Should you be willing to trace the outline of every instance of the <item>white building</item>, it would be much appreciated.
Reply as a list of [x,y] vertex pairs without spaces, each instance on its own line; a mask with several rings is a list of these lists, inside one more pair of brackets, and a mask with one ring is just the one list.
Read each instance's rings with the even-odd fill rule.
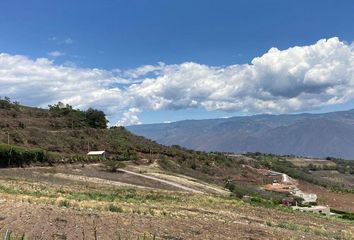
[[87,156],[92,156],[106,158],[107,154],[106,151],[91,151],[87,153]]

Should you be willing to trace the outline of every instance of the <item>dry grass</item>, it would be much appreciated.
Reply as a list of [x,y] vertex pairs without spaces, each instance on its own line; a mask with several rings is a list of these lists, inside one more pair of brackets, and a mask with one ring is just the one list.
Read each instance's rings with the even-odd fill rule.
[[311,163],[313,166],[320,167],[330,167],[337,166],[335,165],[337,164],[332,161],[321,159],[302,158],[301,158],[287,158],[287,160],[288,160],[296,166],[299,167],[306,167],[310,165]]
[[94,234],[98,235],[100,239],[131,239],[136,239],[144,234],[151,237],[156,233],[156,239],[269,239],[299,238],[303,236],[309,239],[349,239],[354,232],[353,224],[347,221],[336,219],[329,219],[309,214],[253,206],[233,198],[211,195],[120,187],[114,187],[110,185],[68,181],[67,184],[60,183],[36,182],[24,179],[2,179],[0,183],[0,199],[6,200],[1,203],[0,233],[4,234],[7,229],[19,234],[25,233],[30,237],[41,237],[45,239],[53,239],[54,235],[64,235],[69,239],[94,239]]

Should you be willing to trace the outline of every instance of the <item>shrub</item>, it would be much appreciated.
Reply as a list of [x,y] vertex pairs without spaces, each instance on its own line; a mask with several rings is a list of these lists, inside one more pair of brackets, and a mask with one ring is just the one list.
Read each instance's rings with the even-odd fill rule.
[[4,144],[0,144],[0,167],[20,167],[24,165],[28,165],[32,163],[51,163],[58,160],[61,157],[57,154],[45,151],[41,149],[35,148],[29,149],[31,148],[26,148],[12,145]]
[[68,200],[64,199],[60,199],[59,201],[58,199],[58,206],[61,207],[66,207],[66,208],[70,206],[70,202]]
[[340,210],[334,209],[331,208],[331,212],[335,213],[340,215],[340,219],[341,218],[348,220],[354,221],[354,213],[344,211]]
[[119,206],[117,206],[113,204],[109,204],[107,207],[107,210],[111,212],[123,212],[123,209]]
[[109,159],[108,159],[104,161],[104,167],[106,171],[113,172],[118,172],[116,171],[120,168],[124,168],[126,165],[122,162],[117,161]]

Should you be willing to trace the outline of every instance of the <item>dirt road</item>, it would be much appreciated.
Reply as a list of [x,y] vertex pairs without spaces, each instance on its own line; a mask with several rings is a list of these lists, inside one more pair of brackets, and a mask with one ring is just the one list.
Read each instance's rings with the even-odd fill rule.
[[133,175],[156,181],[167,184],[174,187],[178,188],[185,191],[196,193],[203,193],[202,191],[196,190],[182,185],[174,182],[162,179],[155,177],[142,174],[138,173],[123,169],[120,169],[119,171]]

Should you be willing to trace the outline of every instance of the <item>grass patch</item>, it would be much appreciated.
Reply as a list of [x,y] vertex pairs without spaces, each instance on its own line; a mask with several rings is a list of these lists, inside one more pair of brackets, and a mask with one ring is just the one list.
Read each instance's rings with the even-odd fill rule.
[[119,206],[117,206],[113,204],[108,204],[107,209],[108,211],[113,212],[123,212],[123,209]]
[[70,202],[68,200],[64,199],[60,199],[57,201],[57,205],[60,207],[66,207],[66,208],[70,207]]
[[354,221],[354,213],[344,211],[340,210],[334,209],[331,208],[331,212],[335,213],[340,215],[340,218],[347,220]]
[[0,235],[0,238],[4,240],[28,240],[27,236],[24,234],[17,235],[12,233],[13,232],[9,230],[5,230],[7,231],[3,234],[3,236]]

